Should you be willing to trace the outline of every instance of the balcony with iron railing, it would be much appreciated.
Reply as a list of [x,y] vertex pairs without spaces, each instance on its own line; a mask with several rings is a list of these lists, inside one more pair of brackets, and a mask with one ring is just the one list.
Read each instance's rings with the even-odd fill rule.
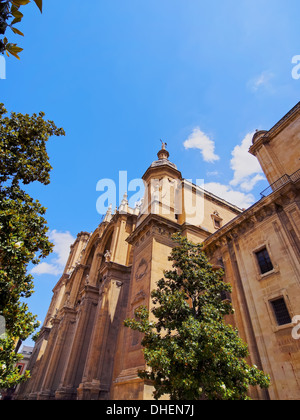
[[290,182],[295,183],[300,180],[300,169],[299,169],[291,175],[289,175],[285,174],[284,176],[280,178],[272,184],[262,192],[261,191],[261,195],[263,198],[268,196]]

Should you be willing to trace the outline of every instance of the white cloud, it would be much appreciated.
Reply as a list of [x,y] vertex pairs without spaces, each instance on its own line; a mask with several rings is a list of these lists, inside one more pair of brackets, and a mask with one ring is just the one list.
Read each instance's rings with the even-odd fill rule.
[[221,158],[215,154],[215,145],[214,141],[209,138],[206,134],[201,131],[199,127],[196,127],[188,138],[184,143],[185,149],[198,149],[201,151],[204,161],[209,162],[213,162],[218,160]]
[[204,185],[205,190],[212,193],[218,197],[223,199],[232,204],[233,204],[242,209],[244,208],[248,208],[255,203],[255,198],[252,194],[248,194],[238,191],[234,190],[229,186],[218,183],[211,182],[213,183],[208,183]]
[[70,246],[74,243],[75,239],[70,233],[71,232],[58,232],[55,230],[51,230],[53,231],[50,231],[49,239],[54,243],[54,252],[59,257],[54,261],[59,265],[64,267],[66,263],[70,252]]
[[246,135],[241,144],[236,146],[232,152],[231,168],[234,172],[234,176],[230,184],[232,186],[239,186],[243,190],[247,192],[251,191],[258,182],[265,179],[262,169],[256,157],[255,157],[249,153],[249,149],[252,144],[252,140],[254,133],[250,133]]
[[252,140],[254,133],[248,133],[242,141],[241,144],[235,147],[232,152],[232,158],[230,164],[230,166],[233,171],[233,178],[228,185],[220,184],[222,183],[212,182],[205,184],[205,189],[219,197],[241,208],[248,208],[255,203],[256,200],[254,195],[250,193],[259,181],[265,180],[264,174],[260,165],[257,159],[249,153],[249,149],[252,144]]
[[45,263],[47,262],[42,262],[31,270],[31,272],[32,274],[41,275],[45,274],[56,275],[62,274],[62,270],[61,267],[53,264]]
[[240,184],[240,187],[243,191],[248,192],[252,191],[256,184],[260,181],[266,180],[264,179],[266,178],[262,175],[258,174],[251,179],[246,180]]
[[250,80],[247,85],[252,91],[256,92],[261,89],[263,88],[268,90],[272,89],[272,86],[271,81],[274,77],[274,74],[270,71],[264,71],[258,76]]
[[54,248],[53,253],[56,257],[52,258],[49,262],[43,262],[38,265],[31,270],[32,274],[40,275],[47,274],[56,276],[62,274],[65,266],[67,262],[70,251],[70,246],[74,243],[75,239],[69,232],[57,232],[56,230],[52,230],[49,234],[50,241],[54,243]]

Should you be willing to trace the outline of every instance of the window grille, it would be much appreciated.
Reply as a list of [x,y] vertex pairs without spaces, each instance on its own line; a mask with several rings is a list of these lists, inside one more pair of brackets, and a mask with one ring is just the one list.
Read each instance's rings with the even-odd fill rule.
[[285,301],[283,297],[278,299],[271,301],[271,303],[275,317],[279,326],[290,324],[292,321]]
[[261,272],[261,274],[264,274],[268,272],[273,270],[273,265],[268,252],[266,248],[265,248],[255,253],[257,254],[256,255],[257,259]]

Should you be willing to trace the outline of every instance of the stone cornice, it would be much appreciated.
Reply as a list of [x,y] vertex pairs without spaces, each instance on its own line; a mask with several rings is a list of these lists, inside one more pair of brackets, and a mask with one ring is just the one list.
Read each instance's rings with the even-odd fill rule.
[[158,227],[160,225],[169,230],[174,232],[179,231],[181,230],[181,226],[179,224],[155,214],[149,214],[146,218],[134,231],[126,240],[129,244],[133,245],[137,241],[140,236],[142,236],[149,226],[154,225]]
[[181,229],[182,231],[186,230],[197,234],[203,235],[208,237],[211,236],[211,232],[205,229],[200,226],[196,226],[188,223],[184,223],[181,225]]
[[142,177],[143,180],[147,182],[147,181],[152,175],[156,173],[159,174],[163,172],[167,174],[172,174],[176,180],[177,179],[182,180],[182,176],[181,172],[168,161],[165,162],[167,163],[163,163],[158,166],[150,166],[147,170]]
[[91,234],[90,232],[82,231],[77,234],[77,237],[75,241],[70,247],[72,249],[78,241],[83,240],[81,241],[88,242],[89,238],[90,238]]
[[61,287],[64,283],[66,284],[68,282],[70,275],[66,273],[64,273],[56,284],[52,290],[53,293],[55,293],[55,291]]
[[[267,143],[273,138],[279,134],[283,129],[291,123],[291,121],[295,119],[300,112],[300,102],[298,102],[285,116],[272,127],[269,131],[256,133],[258,134],[261,133],[266,133],[263,135],[256,141],[254,141],[254,144],[250,147],[249,152],[250,153],[255,156],[255,155],[257,151],[262,145]],[[255,134],[253,138],[255,140]]]
[[288,125],[290,124],[292,120],[296,118],[296,117],[300,112],[300,102],[298,102],[286,115],[269,130],[268,135],[271,139],[275,136],[281,131]]
[[91,299],[97,301],[99,293],[99,287],[97,286],[93,286],[88,284],[87,283],[79,293],[78,295],[80,298],[82,303],[84,299]]
[[38,343],[44,340],[44,339],[47,340],[50,332],[51,330],[51,328],[46,326],[43,326],[38,337],[36,341],[36,343]]
[[260,223],[277,213],[279,208],[289,204],[295,201],[295,197],[299,195],[299,191],[293,183],[290,183],[268,196],[262,199],[256,203],[239,216],[238,216],[205,240],[204,243],[204,250],[208,251],[213,248],[218,247],[244,234],[249,230],[252,229]]
[[100,270],[100,273],[103,275],[104,272],[109,271],[116,271],[124,273],[130,273],[131,271],[131,266],[127,266],[111,261],[109,262],[104,263]]

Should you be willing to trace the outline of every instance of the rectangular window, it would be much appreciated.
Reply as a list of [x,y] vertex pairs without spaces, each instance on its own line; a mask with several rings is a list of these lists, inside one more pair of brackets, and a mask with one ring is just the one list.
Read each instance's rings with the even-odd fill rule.
[[217,229],[221,227],[221,223],[220,220],[215,219],[214,222],[215,228],[217,228]]
[[257,254],[256,255],[257,259],[261,272],[261,274],[264,274],[268,272],[273,270],[274,268],[272,263],[268,252],[266,248],[265,248],[255,253]]
[[292,321],[285,301],[283,297],[278,299],[271,301],[271,303],[275,317],[279,326],[290,324]]
[[220,229],[222,227],[222,223],[223,219],[220,216],[218,212],[219,211],[214,211],[211,215],[213,222],[215,230],[216,229]]

